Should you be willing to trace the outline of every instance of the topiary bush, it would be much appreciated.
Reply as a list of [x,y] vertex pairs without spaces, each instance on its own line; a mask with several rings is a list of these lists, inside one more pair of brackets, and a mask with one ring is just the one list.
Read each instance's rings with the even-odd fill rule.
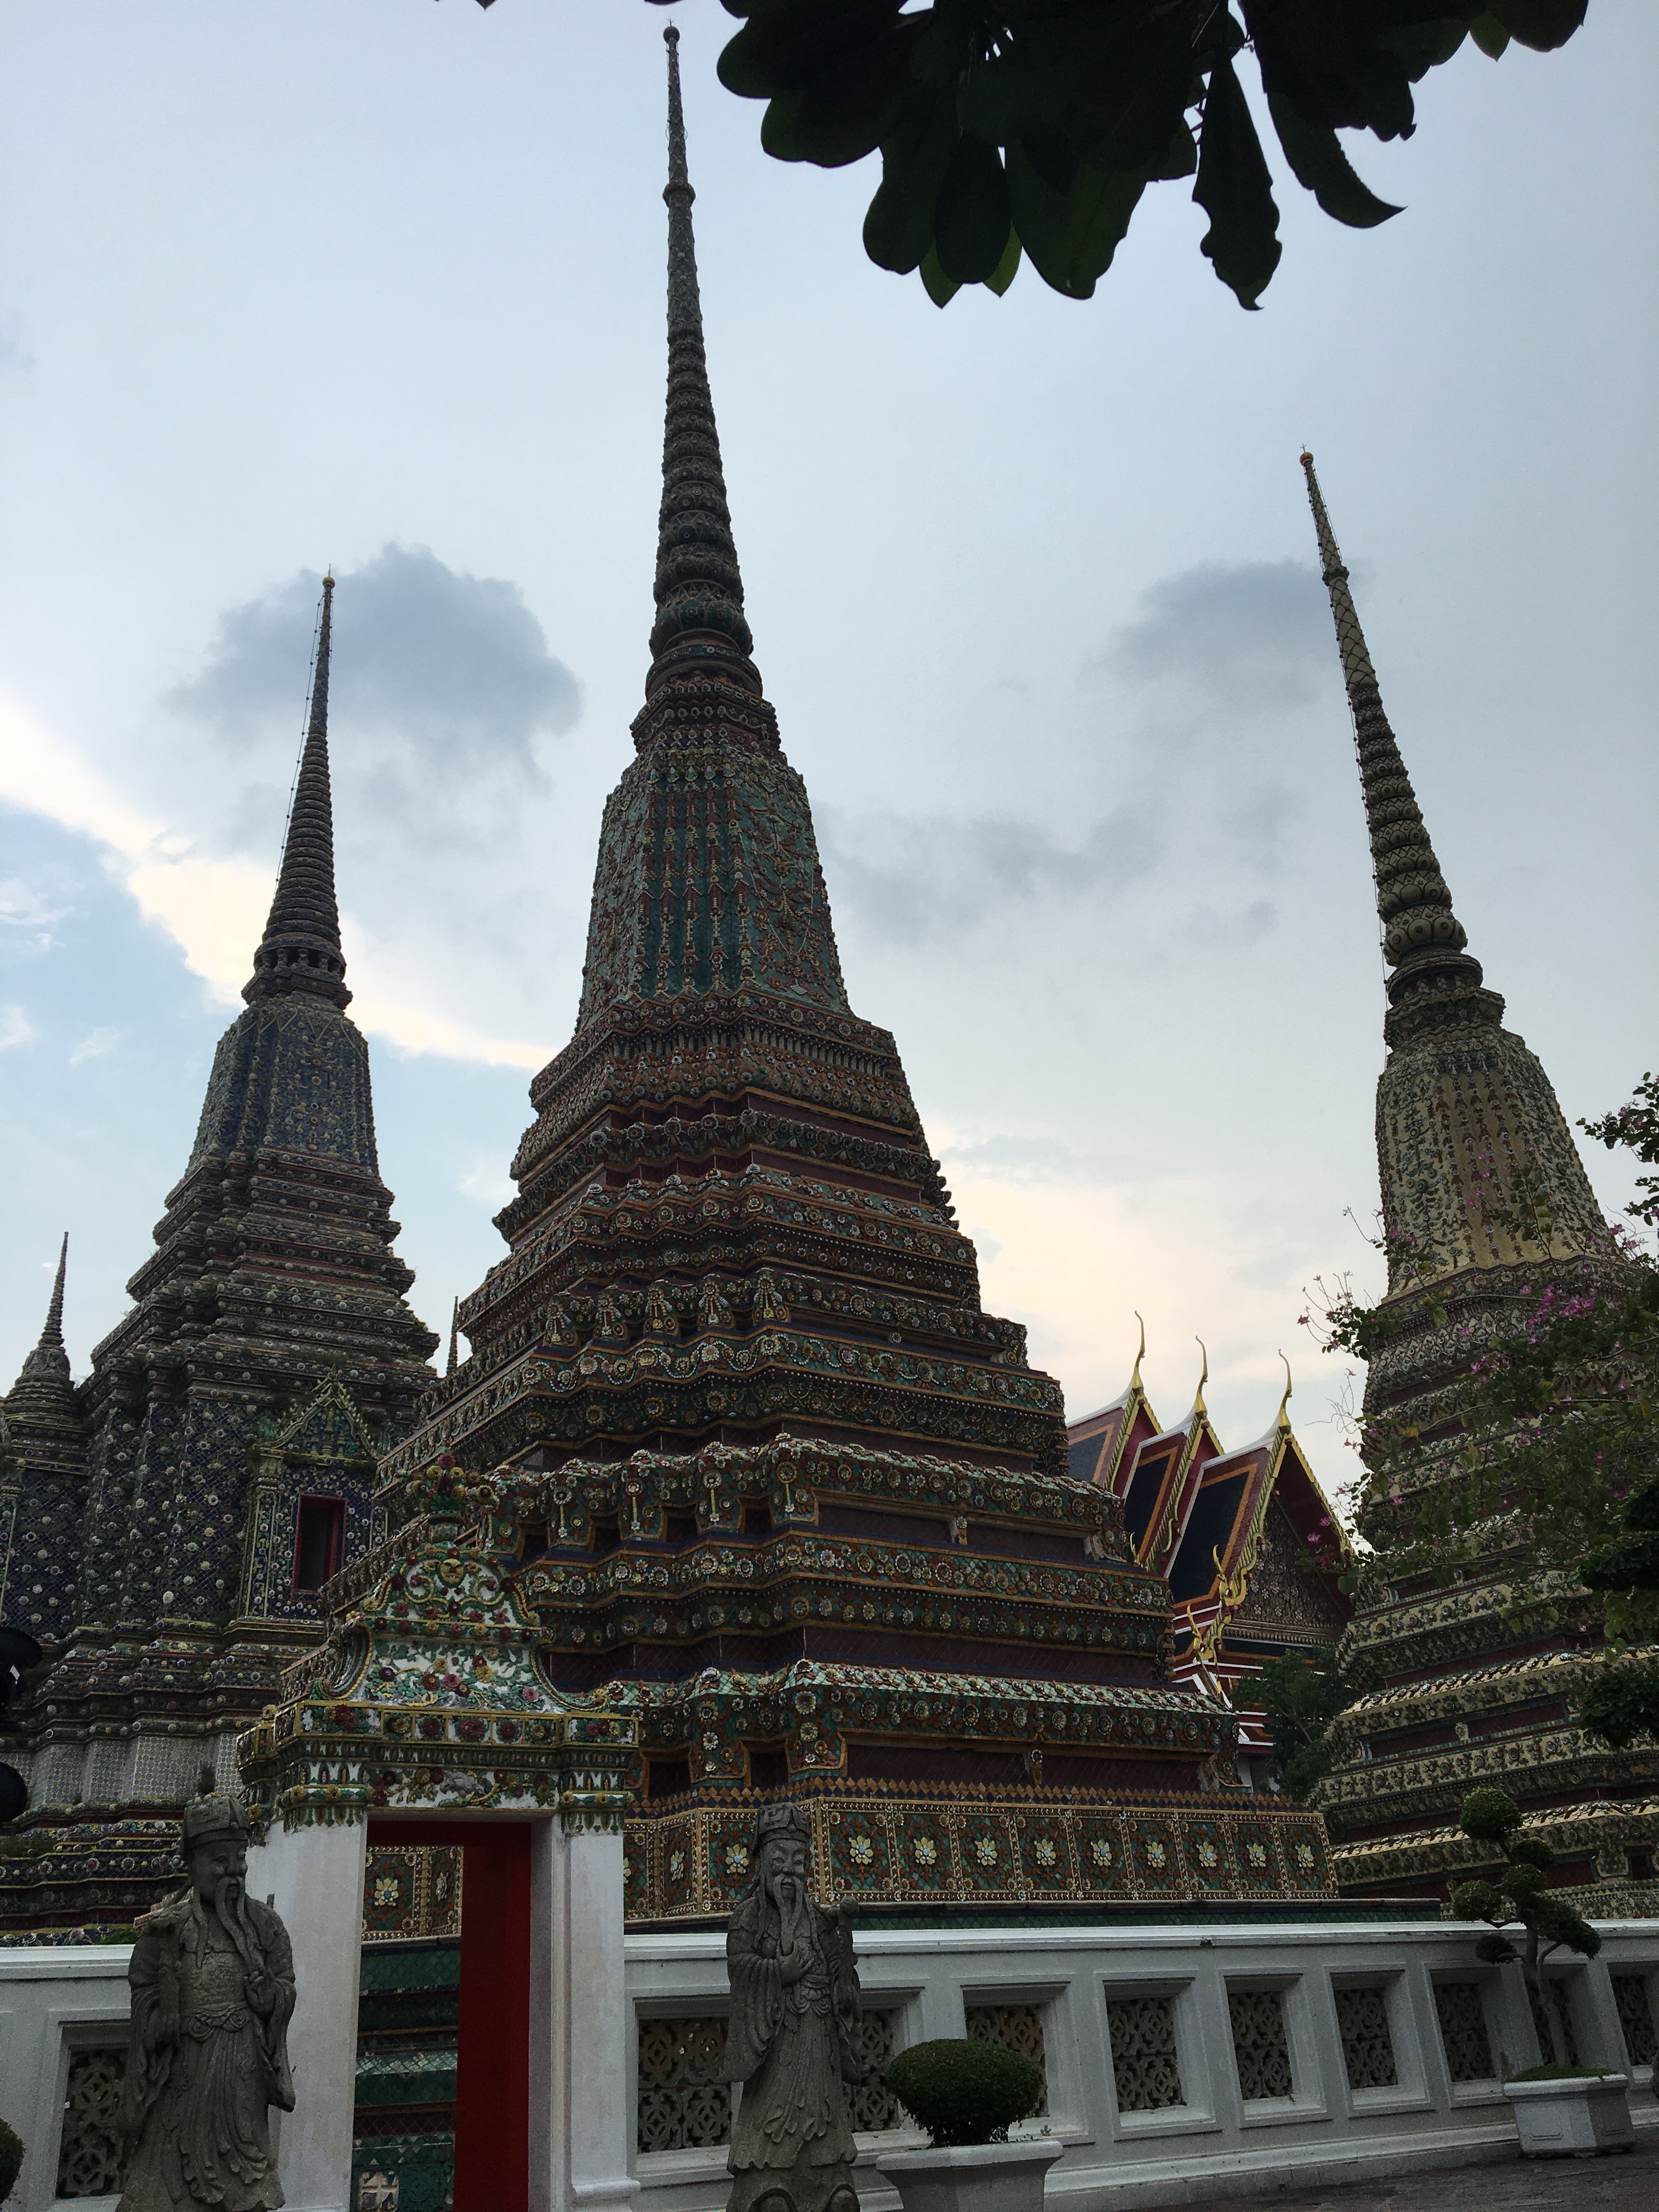
[[4,2120],[0,2120],[0,2202],[9,2196],[16,2181],[25,2154],[25,2147],[15,2131]]
[[1029,2115],[1042,2094],[1042,2079],[1036,2067],[1024,2056],[1000,2045],[975,2039],[941,2039],[916,2045],[897,2054],[885,2070],[886,2085],[939,2147],[969,2145],[1003,2140],[1010,2125]]

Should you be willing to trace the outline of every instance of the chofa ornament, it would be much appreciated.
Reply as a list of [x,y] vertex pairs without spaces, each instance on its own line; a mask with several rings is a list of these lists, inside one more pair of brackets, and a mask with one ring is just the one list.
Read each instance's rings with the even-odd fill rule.
[[291,1944],[279,1916],[246,1894],[248,1816],[238,1798],[209,1790],[185,1808],[181,1836],[188,1885],[141,1921],[129,1970],[132,2008],[122,2126],[134,2147],[119,2212],[269,2212],[283,2203],[269,2125],[269,2107],[292,2111],[295,2100],[285,2039],[295,1996]]
[[852,2171],[855,2151],[846,2086],[863,2077],[855,2043],[860,2002],[850,1924],[844,1907],[825,1911],[811,1898],[806,1880],[811,1826],[805,1811],[794,1805],[774,1803],[761,1808],[753,1843],[753,1881],[730,1917],[726,1952],[732,2005],[726,2052],[728,2077],[744,2085],[727,2162],[733,2179],[727,2212],[858,2212]]

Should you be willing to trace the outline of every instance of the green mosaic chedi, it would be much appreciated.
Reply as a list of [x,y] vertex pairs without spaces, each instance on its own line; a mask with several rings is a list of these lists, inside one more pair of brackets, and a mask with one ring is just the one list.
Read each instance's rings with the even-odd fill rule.
[[[1470,953],[1393,733],[1310,454],[1303,459],[1353,720],[1389,978],[1385,1066],[1377,1085],[1376,1145],[1389,1273],[1382,1312],[1394,1324],[1368,1363],[1366,1417],[1416,1431],[1412,1463],[1401,1470],[1397,1510],[1406,1516],[1423,1486],[1455,1480],[1470,1365],[1492,1336],[1518,1328],[1546,1289],[1567,1294],[1609,1285],[1626,1264],[1620,1259],[1546,1072],[1521,1038],[1503,1025],[1504,1004]],[[1462,1795],[1474,1784],[1499,1784],[1553,1846],[1584,1911],[1651,1911],[1651,1896],[1632,1885],[1630,1854],[1659,1843],[1659,1759],[1650,1752],[1614,1752],[1581,1729],[1575,1715],[1596,1662],[1601,1621],[1586,1593],[1559,1577],[1517,1588],[1496,1529],[1491,1555],[1443,1588],[1431,1575],[1398,1584],[1370,1573],[1338,1656],[1359,1697],[1331,1733],[1338,1763],[1316,1796],[1333,1835],[1339,1884],[1359,1894],[1425,1894],[1469,1872],[1473,1847],[1456,1826]]]
[[234,1733],[274,1695],[282,1665],[319,1636],[319,1583],[379,1535],[374,1463],[409,1426],[435,1340],[404,1301],[413,1275],[395,1254],[392,1198],[379,1174],[366,1040],[349,1020],[335,890],[327,727],[332,584],[326,581],[310,713],[277,886],[240,1013],[218,1043],[189,1165],[168,1196],[152,1253],[130,1281],[132,1308],[94,1351],[91,1374],[74,1390],[75,1464],[42,1466],[39,1422],[15,1422],[20,1480],[3,1589],[3,1618],[42,1644],[50,1668],[28,1704],[20,1760],[32,1790],[18,1852],[0,1866],[0,1916],[65,1921],[150,1903],[171,1875],[171,1824],[151,1816],[187,1797],[204,1759],[228,1772]]

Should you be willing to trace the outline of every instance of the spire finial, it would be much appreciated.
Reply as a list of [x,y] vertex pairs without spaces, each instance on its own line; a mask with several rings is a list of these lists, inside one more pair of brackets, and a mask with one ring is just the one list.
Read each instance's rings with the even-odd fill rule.
[[1288,1427],[1287,1411],[1288,1404],[1292,1393],[1292,1387],[1291,1366],[1287,1358],[1281,1351],[1279,1355],[1285,1367],[1286,1378],[1285,1389],[1276,1419],[1276,1426],[1282,1429]]
[[453,1301],[452,1315],[452,1326],[449,1339],[446,1379],[453,1378],[456,1373],[458,1365],[459,1307],[459,1295]]
[[1146,1349],[1145,1322],[1139,1312],[1135,1311],[1134,1316],[1139,1326],[1139,1335],[1138,1349],[1133,1365],[1129,1388],[1130,1394],[1141,1387],[1141,1368]]
[[336,580],[325,575],[307,727],[295,787],[281,869],[263,939],[254,957],[254,972],[242,995],[247,1003],[296,992],[320,997],[343,1010],[353,995],[346,986],[335,890],[332,822],[327,737],[328,691],[331,642],[331,601]]
[[1319,549],[1322,579],[1329,595],[1354,726],[1385,959],[1394,971],[1388,989],[1392,1002],[1430,973],[1453,967],[1474,985],[1480,981],[1480,964],[1464,952],[1468,935],[1457,919],[1381,699],[1380,690],[1349,588],[1349,580],[1320,489],[1310,452],[1301,453]]
[[66,1271],[67,1231],[63,1236],[54,1282],[38,1348],[44,1351],[54,1350],[62,1351],[64,1347],[62,1324]]
[[1202,1358],[1202,1364],[1200,1376],[1195,1394],[1193,1413],[1195,1416],[1206,1411],[1204,1401],[1204,1389],[1208,1378],[1207,1349],[1202,1339],[1195,1336],[1194,1340],[1199,1343]]
[[649,641],[653,659],[647,690],[653,690],[674,666],[719,665],[757,692],[760,680],[749,659],[753,640],[743,612],[743,589],[732,532],[718,435],[707,373],[691,212],[695,193],[689,179],[678,54],[678,30],[672,22],[664,29],[668,69],[668,180],[663,193],[668,210],[668,384],[664,454],[664,483],[654,592],[658,612]]

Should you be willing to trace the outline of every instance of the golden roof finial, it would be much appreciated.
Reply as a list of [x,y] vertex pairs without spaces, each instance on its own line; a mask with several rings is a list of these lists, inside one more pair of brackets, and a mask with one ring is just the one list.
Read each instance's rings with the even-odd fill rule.
[[1145,1322],[1137,1310],[1134,1315],[1139,1326],[1139,1340],[1127,1395],[1130,1395],[1141,1388],[1141,1366],[1146,1349]]
[[1292,1394],[1292,1385],[1290,1363],[1281,1350],[1278,1355],[1285,1367],[1286,1382],[1278,1413],[1276,1425],[1281,1428],[1289,1428],[1286,1407]]
[[1194,1340],[1199,1343],[1203,1358],[1202,1370],[1195,1394],[1193,1412],[1194,1417],[1206,1413],[1203,1393],[1205,1385],[1207,1381],[1207,1349],[1202,1339],[1195,1336]]

